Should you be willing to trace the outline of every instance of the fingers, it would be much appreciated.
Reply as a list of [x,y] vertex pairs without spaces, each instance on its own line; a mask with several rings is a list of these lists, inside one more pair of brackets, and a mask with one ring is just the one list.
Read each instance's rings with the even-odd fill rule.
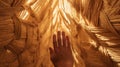
[[58,47],[62,46],[61,39],[61,32],[59,31],[58,30],[57,34],[58,46]]
[[56,35],[53,35],[53,46],[56,53],[57,50],[57,42]]
[[[53,35],[53,43],[54,49],[55,51],[59,51],[59,48],[66,47],[70,48],[68,47],[70,47],[70,42],[68,36],[65,36],[65,32],[63,32],[61,33],[59,30],[57,33],[57,37],[56,35]],[[62,38],[61,36],[62,35]]]
[[[58,30],[57,35],[58,47],[66,47],[66,41],[65,32],[62,32],[62,33],[59,31]],[[61,36],[62,35],[62,38]]]
[[62,32],[62,37],[63,47],[66,47],[66,41],[65,32]]

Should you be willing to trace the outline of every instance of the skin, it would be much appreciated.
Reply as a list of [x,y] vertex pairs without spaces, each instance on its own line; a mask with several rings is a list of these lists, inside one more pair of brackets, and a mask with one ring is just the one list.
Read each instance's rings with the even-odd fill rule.
[[73,67],[73,62],[74,62],[71,48],[70,47],[70,42],[68,36],[65,36],[65,32],[62,32],[62,34],[59,30],[57,33],[57,35],[53,35],[53,44],[54,50],[51,48],[50,47],[50,52],[51,60],[53,63],[55,67]]

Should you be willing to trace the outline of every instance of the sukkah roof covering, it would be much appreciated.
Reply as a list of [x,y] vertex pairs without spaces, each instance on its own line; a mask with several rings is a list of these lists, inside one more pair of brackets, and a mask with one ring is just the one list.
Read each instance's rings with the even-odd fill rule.
[[[71,39],[72,46],[74,55],[80,54],[78,47],[81,44],[85,45],[84,44],[88,43],[93,46],[104,54],[106,55],[119,65],[120,59],[120,45],[119,47],[120,41],[120,0],[0,0],[0,45],[1,57],[0,59],[2,59],[5,61],[1,61],[0,63],[8,62],[12,62],[12,60],[17,59],[14,57],[18,57],[15,55],[19,55],[22,51],[24,54],[24,50],[30,47],[31,45],[38,44],[38,46],[33,46],[34,48],[30,48],[30,50],[33,50],[35,47],[37,51],[39,52],[35,53],[40,56],[36,56],[41,60],[38,61],[37,59],[36,64],[38,66],[40,66],[41,62],[44,66],[47,61],[44,61],[44,63],[43,63],[44,57],[49,56],[47,49],[52,46],[52,35],[56,33],[58,31],[65,31],[66,33]],[[76,66],[78,62],[78,67],[81,66],[79,65],[84,66],[84,64],[80,57],[79,56],[76,60]],[[2,56],[9,57],[13,58],[9,61],[4,60],[5,58]],[[2,55],[3,50],[5,51]],[[6,47],[6,49],[4,48],[2,47]],[[37,49],[39,46],[38,51]]]

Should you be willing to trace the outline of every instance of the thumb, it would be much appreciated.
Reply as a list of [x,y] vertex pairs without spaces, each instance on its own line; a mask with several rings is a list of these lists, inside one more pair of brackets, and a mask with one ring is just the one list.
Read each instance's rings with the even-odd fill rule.
[[49,48],[50,52],[50,55],[54,54],[52,53],[54,52],[52,48]]
[[54,50],[51,48],[49,48],[50,52],[50,57],[51,59],[54,58],[55,54]]
[[49,48],[50,52],[50,58],[53,63],[53,65],[56,61],[56,56],[54,55],[56,55],[53,49],[51,48]]

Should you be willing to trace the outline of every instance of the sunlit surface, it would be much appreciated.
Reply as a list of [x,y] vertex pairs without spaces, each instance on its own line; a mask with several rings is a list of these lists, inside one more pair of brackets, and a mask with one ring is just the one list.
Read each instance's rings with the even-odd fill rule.
[[[81,15],[77,15],[77,13],[74,7],[72,7],[72,5],[66,0],[55,0],[52,2],[48,0],[45,0],[47,1],[42,3],[42,1],[38,0],[35,3],[30,6],[29,6],[36,16],[38,20],[38,21],[42,21],[37,23],[40,23],[40,26],[39,26],[41,33],[44,33],[43,37],[44,37],[42,42],[41,44],[45,43],[45,40],[51,35],[53,35],[49,33],[51,29],[52,34],[53,33],[56,34],[58,30],[59,31],[65,31],[67,35],[71,37],[72,39],[73,37],[71,36],[75,36],[76,34],[76,24],[82,24],[84,28],[84,20],[82,19],[82,15],[81,17],[81,21],[80,23],[79,16]],[[29,11],[25,10],[21,12],[20,17],[23,20],[32,20],[28,18],[31,16]],[[77,64],[79,64],[80,61],[82,64],[82,61],[78,60],[78,57],[79,55],[75,49],[73,53],[73,54]],[[31,0],[29,1],[28,1],[24,4],[28,5],[33,1]],[[47,26],[47,30],[46,28]],[[74,45],[74,42],[73,43]]]
[[[112,63],[114,62],[119,64],[120,62],[120,46],[119,48],[120,42],[120,34],[119,30],[120,28],[119,17],[120,19],[119,12],[119,0],[0,0],[0,55],[0,67],[30,67],[53,67],[53,66],[50,59],[50,52],[49,47],[54,48],[53,45],[53,35],[58,33],[56,32],[59,31],[64,31],[67,36],[68,36],[70,40],[70,44],[74,58],[75,62],[75,67],[85,67],[86,64],[87,66],[86,67],[114,67]],[[18,65],[16,66],[11,66],[13,65]],[[32,66],[32,65],[36,65],[37,66]],[[6,62],[9,61],[11,62]],[[89,66],[92,65],[94,66]]]
[[[79,37],[81,40],[82,42],[82,38],[77,35],[80,35],[79,34],[76,28],[77,28],[77,25],[79,25],[84,29],[90,32],[94,33],[98,33],[102,31],[102,29],[99,29],[92,24],[92,21],[87,20],[87,18],[80,15],[82,14],[78,13],[77,13],[76,9],[73,6],[68,0],[45,0],[47,1],[41,0],[34,1],[32,0],[27,0],[25,4],[27,6],[29,6],[29,8],[25,7],[25,8],[26,9],[22,11],[19,17],[20,18],[23,20],[31,20],[31,21],[33,20],[28,17],[35,17],[36,20],[35,20],[38,24],[40,31],[41,36],[42,34],[42,39],[43,39],[41,43],[43,46],[44,42],[45,44],[50,42],[50,39],[52,39],[52,35],[57,33],[57,31],[65,31],[65,32],[71,39],[72,45],[75,46],[76,46],[76,41],[73,41],[76,39],[77,41],[77,37]],[[105,36],[103,36],[99,34],[95,34],[96,38],[97,38],[103,41],[107,41],[111,39],[110,38]],[[74,48],[74,52],[73,53],[74,56],[77,64],[78,63],[80,62],[76,56],[80,56],[79,55],[78,51],[75,50],[76,49],[78,48]],[[87,38],[89,39],[89,43],[93,45],[91,46],[98,47],[98,43],[90,38],[91,39]],[[106,48],[104,48],[100,46],[99,49],[100,51],[105,53],[107,52]],[[84,7],[88,6],[86,4],[86,0],[82,0],[81,2],[82,2],[83,7]],[[116,43],[108,42],[103,42],[110,45],[114,44]],[[44,45],[44,49],[46,47],[49,47],[49,45]],[[35,4],[30,4],[30,3],[34,3]],[[25,10],[28,9],[29,9],[29,11]],[[82,35],[84,34],[83,32]],[[83,38],[84,40],[84,35]],[[88,42],[87,40],[86,42]],[[80,43],[79,41],[78,43]],[[80,30],[81,32],[81,29]]]
[[27,10],[25,10],[21,12],[20,16],[22,19],[23,20],[28,20],[29,14]]
[[[77,15],[77,14],[75,10],[67,0],[57,0],[53,1],[53,2],[50,6],[49,4],[49,9],[53,10],[51,11],[53,12],[50,12],[51,17],[53,18],[51,20],[54,26],[55,23],[66,23],[70,24],[71,22],[66,15],[66,14],[71,15],[69,16],[73,18],[78,16]],[[44,3],[44,1],[42,4],[40,0],[37,0],[33,5],[29,6],[33,11],[33,13],[34,11],[36,15],[36,12],[39,17],[40,12],[41,14],[42,9],[46,9],[48,3],[50,3],[50,1],[48,0]],[[29,16],[29,15],[27,10],[25,10],[21,12],[20,19],[21,17],[24,21],[25,19],[25,18]],[[25,4],[27,5],[34,1],[35,0],[28,0],[28,2],[27,0]],[[47,21],[47,18],[46,19]]]

